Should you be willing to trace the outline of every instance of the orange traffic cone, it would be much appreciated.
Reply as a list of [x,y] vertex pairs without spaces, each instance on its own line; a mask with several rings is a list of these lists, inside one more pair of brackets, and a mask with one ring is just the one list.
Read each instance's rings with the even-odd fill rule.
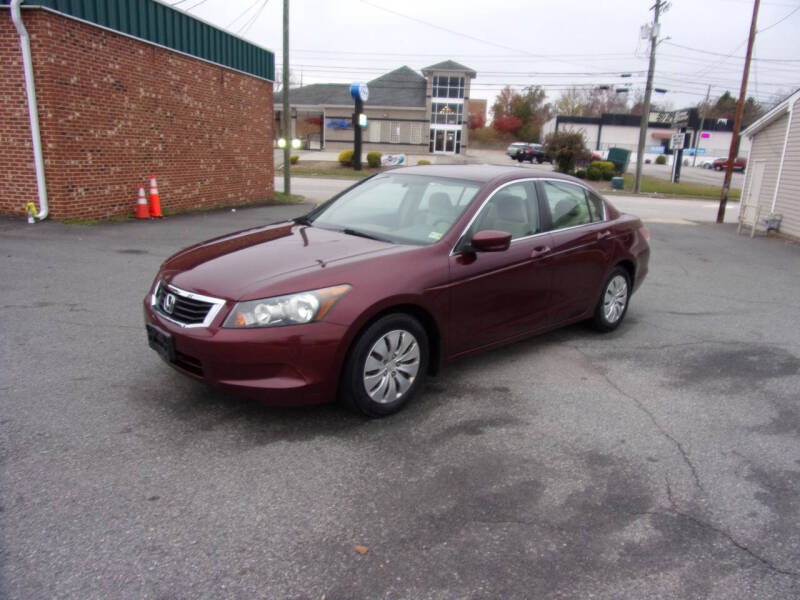
[[150,181],[150,216],[156,218],[162,218],[163,216],[162,211],[161,213],[160,199],[156,181],[154,174],[151,174]]
[[147,201],[145,196],[145,192],[142,184],[140,184],[138,194],[136,216],[137,219],[150,219],[150,214]]

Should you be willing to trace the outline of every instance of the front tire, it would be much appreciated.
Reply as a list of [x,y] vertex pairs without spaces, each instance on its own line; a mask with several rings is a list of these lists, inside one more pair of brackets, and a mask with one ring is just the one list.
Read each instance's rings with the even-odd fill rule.
[[399,411],[421,389],[427,371],[429,358],[429,345],[426,332],[418,320],[408,314],[396,313],[381,317],[363,331],[353,346],[344,367],[341,394],[344,403],[351,409],[371,417],[382,417]]
[[606,280],[592,320],[593,327],[602,332],[608,332],[617,328],[623,320],[628,308],[631,291],[631,283],[629,273],[623,268],[618,266],[613,269]]

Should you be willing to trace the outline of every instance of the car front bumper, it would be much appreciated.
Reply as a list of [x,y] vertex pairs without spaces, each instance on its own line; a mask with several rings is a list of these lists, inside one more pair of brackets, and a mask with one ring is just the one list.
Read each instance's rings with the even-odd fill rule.
[[347,329],[343,326],[323,321],[301,325],[267,328],[233,329],[215,326],[186,328],[171,322],[152,309],[149,294],[144,303],[145,322],[151,347],[157,350],[162,359],[181,373],[227,391],[277,406],[320,404],[335,400],[343,354],[341,350]]

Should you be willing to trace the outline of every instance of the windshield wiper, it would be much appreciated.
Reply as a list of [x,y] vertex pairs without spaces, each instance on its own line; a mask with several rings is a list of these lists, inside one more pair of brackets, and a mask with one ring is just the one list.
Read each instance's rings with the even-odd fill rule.
[[293,219],[294,222],[301,225],[305,225],[310,226],[312,225],[312,221],[309,219],[307,215],[304,215]]
[[341,230],[345,234],[357,236],[378,241],[386,242],[390,242],[390,240],[373,234],[350,228],[346,228]]

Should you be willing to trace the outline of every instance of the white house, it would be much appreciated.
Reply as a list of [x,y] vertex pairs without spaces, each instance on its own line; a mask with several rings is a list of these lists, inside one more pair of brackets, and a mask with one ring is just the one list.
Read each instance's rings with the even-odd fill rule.
[[795,114],[800,110],[800,88],[743,131],[743,135],[751,141],[739,217],[740,224],[754,227],[751,231],[763,231],[779,224],[778,232],[800,240],[800,115]]

